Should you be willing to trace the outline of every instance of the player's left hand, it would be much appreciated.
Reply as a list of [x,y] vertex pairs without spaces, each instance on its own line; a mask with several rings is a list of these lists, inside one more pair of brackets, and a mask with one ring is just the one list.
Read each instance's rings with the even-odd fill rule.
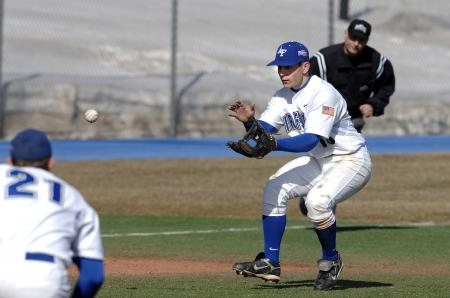
[[248,131],[240,141],[234,142],[228,142],[227,145],[233,150],[238,153],[250,158],[254,158],[261,159],[266,155],[273,151],[277,149],[277,144],[276,140],[273,135],[267,132],[256,119]]
[[373,116],[373,109],[372,105],[368,104],[364,104],[360,106],[359,109],[363,115],[364,117],[368,118],[372,116]]

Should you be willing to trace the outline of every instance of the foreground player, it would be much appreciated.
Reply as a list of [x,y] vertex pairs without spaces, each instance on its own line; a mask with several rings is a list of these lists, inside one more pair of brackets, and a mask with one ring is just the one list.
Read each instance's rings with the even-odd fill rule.
[[69,277],[67,269],[73,261],[77,265],[80,275],[72,295],[76,297],[94,297],[104,279],[103,252],[98,215],[92,207],[88,205],[80,193],[73,187],[50,172],[52,165],[52,152],[49,140],[43,132],[31,128],[21,132],[11,141],[9,165],[0,164],[0,297],[70,297]]
[[284,87],[275,93],[259,120],[254,120],[255,112],[254,105],[249,105],[239,101],[232,103],[229,108],[231,116],[242,122],[248,130],[253,121],[259,121],[267,131],[274,133],[284,126],[289,138],[276,139],[276,150],[291,152],[308,152],[286,164],[270,177],[265,187],[263,197],[262,220],[264,235],[264,254],[259,254],[254,262],[235,263],[232,268],[239,274],[261,278],[267,281],[279,282],[281,271],[279,259],[280,247],[286,224],[286,211],[288,200],[297,197],[305,197],[308,216],[312,223],[322,248],[322,255],[318,263],[319,273],[314,284],[315,290],[328,290],[334,287],[343,265],[340,255],[336,248],[336,221],[333,211],[333,207],[357,192],[368,182],[371,174],[371,158],[366,148],[364,138],[355,130],[347,110],[346,102],[333,86],[316,76],[309,76],[309,54],[307,48],[300,43],[291,41],[278,46],[274,60],[267,65],[277,65],[279,76]]

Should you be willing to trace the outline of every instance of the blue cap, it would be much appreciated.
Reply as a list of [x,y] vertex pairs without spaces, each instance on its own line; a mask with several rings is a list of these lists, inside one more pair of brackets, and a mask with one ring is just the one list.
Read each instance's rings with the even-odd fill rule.
[[290,41],[280,45],[277,49],[274,60],[267,64],[267,66],[287,66],[294,65],[301,62],[309,61],[309,52],[307,48],[302,44],[298,42],[294,41]]
[[27,129],[18,133],[10,143],[10,154],[12,159],[17,160],[24,160],[31,161],[40,160],[51,157],[52,153],[51,145],[45,133],[41,131],[33,129]]

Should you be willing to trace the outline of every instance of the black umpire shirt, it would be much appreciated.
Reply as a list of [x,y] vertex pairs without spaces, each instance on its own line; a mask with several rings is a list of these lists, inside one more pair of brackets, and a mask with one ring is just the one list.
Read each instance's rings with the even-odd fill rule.
[[366,46],[358,56],[352,57],[345,54],[344,49],[344,44],[342,43],[323,48],[310,59],[311,67],[310,74],[318,76],[332,84],[343,96],[346,99],[349,113],[352,119],[363,117],[358,107],[366,102],[374,108],[374,116],[383,115],[385,106],[388,105],[390,96],[394,93],[395,87],[395,78],[393,68],[391,62],[373,48]]

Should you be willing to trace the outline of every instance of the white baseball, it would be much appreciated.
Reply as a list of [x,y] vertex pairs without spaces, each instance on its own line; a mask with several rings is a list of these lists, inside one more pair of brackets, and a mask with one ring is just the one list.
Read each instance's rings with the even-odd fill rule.
[[84,116],[85,120],[91,123],[92,123],[96,122],[99,116],[99,113],[94,109],[89,109],[85,111]]

